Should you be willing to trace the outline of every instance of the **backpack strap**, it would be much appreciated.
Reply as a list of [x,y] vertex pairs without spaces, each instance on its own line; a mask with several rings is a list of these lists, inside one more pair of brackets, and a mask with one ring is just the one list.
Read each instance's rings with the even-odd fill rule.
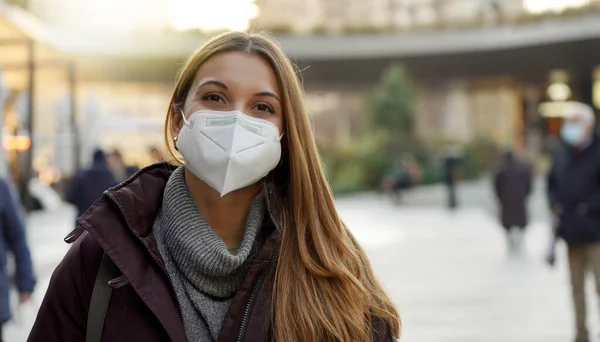
[[86,333],[86,342],[101,342],[104,324],[112,292],[112,288],[109,284],[109,281],[114,278],[119,276],[119,271],[114,263],[106,253],[103,253],[102,259],[100,265],[96,278],[90,304],[88,315]]

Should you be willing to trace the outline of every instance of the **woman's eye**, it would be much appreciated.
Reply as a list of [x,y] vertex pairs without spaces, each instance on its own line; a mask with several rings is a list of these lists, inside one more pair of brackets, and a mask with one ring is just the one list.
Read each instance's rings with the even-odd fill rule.
[[220,102],[224,102],[222,98],[219,95],[215,94],[207,94],[202,97],[202,100],[207,101]]
[[258,104],[256,107],[256,108],[258,111],[262,111],[271,113],[275,113],[274,109],[270,106],[266,104]]

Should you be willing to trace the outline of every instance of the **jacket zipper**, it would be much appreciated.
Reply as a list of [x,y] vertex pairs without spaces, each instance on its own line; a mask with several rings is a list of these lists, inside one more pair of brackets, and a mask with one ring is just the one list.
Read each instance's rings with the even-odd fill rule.
[[265,276],[270,269],[274,263],[276,257],[282,240],[279,240],[269,261],[266,268],[263,270],[254,285],[248,301],[245,308],[241,326],[238,335],[237,342],[241,342],[244,336],[245,331],[247,327],[250,311],[252,307],[258,290],[261,286],[264,280]]
[[[250,310],[252,309],[257,292],[260,288],[263,282],[265,276],[268,272],[274,263],[279,251],[281,243],[281,237],[277,242],[270,259],[265,269],[261,273],[254,285],[248,301],[245,308],[241,326],[238,333],[237,342],[242,342],[245,332],[249,318]],[[268,211],[271,216],[272,210],[272,191],[270,188],[268,191]],[[271,218],[274,222],[272,215]]]
[[[166,276],[172,289],[174,289],[173,283],[171,278],[169,274],[166,269],[158,259],[152,252],[150,248],[146,243],[132,227],[130,222],[127,216],[125,211],[117,200],[111,192],[105,190],[104,194],[116,205],[125,221],[126,224],[131,233],[140,241],[145,248],[148,253],[163,272]],[[181,304],[179,299],[176,294],[174,296],[179,310],[181,308]],[[181,319],[184,331],[187,331],[185,323],[183,319]]]

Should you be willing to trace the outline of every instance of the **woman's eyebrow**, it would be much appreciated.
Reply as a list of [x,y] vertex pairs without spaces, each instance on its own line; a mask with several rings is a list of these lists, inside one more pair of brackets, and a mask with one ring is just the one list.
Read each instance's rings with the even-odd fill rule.
[[253,94],[256,96],[263,96],[275,98],[277,101],[281,102],[280,98],[274,93],[266,91],[265,92],[261,92]]
[[214,85],[218,87],[222,88],[226,90],[228,90],[228,88],[224,83],[214,80],[209,80],[207,81],[202,83],[198,88],[200,88],[207,85]]

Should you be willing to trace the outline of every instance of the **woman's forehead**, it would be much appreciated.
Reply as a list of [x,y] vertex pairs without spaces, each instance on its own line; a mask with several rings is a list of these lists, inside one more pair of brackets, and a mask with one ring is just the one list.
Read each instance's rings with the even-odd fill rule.
[[250,88],[257,91],[269,91],[275,93],[279,93],[279,87],[277,77],[270,64],[263,58],[256,54],[241,52],[226,52],[214,56],[204,63],[197,71],[194,82],[194,86],[197,87],[208,81],[217,81],[234,90],[241,90],[246,88]]

